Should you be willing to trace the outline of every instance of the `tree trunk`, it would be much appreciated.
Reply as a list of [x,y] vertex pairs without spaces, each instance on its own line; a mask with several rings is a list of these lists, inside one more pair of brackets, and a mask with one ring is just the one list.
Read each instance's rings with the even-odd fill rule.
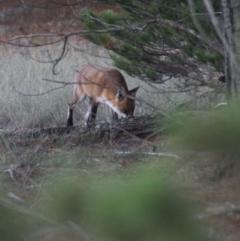
[[227,95],[228,99],[238,99],[238,90],[240,86],[240,0],[222,0],[223,24],[223,31],[227,46],[225,46],[225,59],[224,70],[227,83]]

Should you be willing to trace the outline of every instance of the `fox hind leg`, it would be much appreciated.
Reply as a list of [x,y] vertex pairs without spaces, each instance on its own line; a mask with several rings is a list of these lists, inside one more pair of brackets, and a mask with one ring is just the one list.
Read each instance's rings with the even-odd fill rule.
[[68,115],[67,122],[67,126],[73,126],[73,109],[70,105],[69,103],[68,110]]
[[90,126],[93,122],[94,124],[94,122],[96,118],[98,107],[98,103],[94,102],[93,98],[89,97],[88,96],[88,101],[89,105],[88,110],[85,116],[85,124],[86,126]]
[[76,104],[82,101],[86,98],[86,95],[82,93],[75,94],[77,93],[75,92],[73,92],[72,100],[71,101],[68,106],[68,111],[67,122],[67,126],[73,126],[73,109]]

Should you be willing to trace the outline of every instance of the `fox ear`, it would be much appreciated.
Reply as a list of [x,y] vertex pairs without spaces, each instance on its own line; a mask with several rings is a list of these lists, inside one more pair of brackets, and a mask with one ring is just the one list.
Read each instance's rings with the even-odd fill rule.
[[118,91],[116,95],[116,96],[121,102],[126,96],[126,92],[122,86],[119,90],[118,88]]
[[129,94],[133,97],[137,96],[136,95],[136,93],[139,88],[139,86],[129,91]]

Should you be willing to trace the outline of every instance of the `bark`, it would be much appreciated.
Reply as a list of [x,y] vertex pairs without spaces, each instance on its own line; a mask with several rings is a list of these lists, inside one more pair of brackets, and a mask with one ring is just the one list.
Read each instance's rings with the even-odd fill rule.
[[223,31],[227,46],[224,46],[225,53],[224,54],[225,58],[224,69],[227,85],[227,93],[228,99],[233,98],[231,97],[238,99],[238,91],[240,84],[240,67],[239,69],[240,63],[240,24],[240,0],[222,0],[223,26]]

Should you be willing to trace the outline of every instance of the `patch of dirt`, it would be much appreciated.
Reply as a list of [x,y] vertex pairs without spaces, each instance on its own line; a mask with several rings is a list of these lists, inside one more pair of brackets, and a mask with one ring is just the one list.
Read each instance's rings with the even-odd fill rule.
[[198,193],[201,193],[201,199],[205,202],[203,211],[202,215],[202,219],[207,223],[207,228],[211,233],[213,230],[217,230],[221,233],[223,233],[232,240],[240,240],[240,191],[239,186],[240,180],[240,176],[236,176],[234,177],[228,177],[214,183],[214,185],[205,188]]

